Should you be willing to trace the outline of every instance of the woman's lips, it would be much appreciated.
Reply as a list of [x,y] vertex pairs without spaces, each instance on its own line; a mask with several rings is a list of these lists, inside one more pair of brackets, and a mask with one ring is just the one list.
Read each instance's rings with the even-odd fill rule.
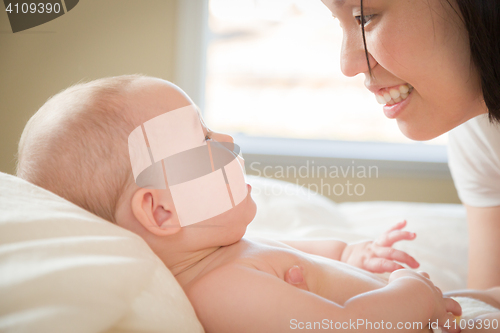
[[399,102],[389,105],[387,104],[383,106],[384,113],[386,117],[390,119],[394,119],[398,117],[398,116],[410,102],[411,101],[413,89],[412,89],[407,97]]

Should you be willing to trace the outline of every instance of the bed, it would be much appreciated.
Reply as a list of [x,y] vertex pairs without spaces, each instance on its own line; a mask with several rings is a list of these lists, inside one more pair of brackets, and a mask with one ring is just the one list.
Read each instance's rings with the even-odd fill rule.
[[[204,332],[190,303],[171,273],[140,237],[88,213],[54,194],[11,175],[0,173],[0,331],[33,332]],[[372,239],[396,222],[406,218],[409,229],[418,233],[415,241],[398,243],[396,247],[407,251],[421,263],[420,269],[427,271],[433,280],[443,291],[465,288],[467,263],[467,232],[464,209],[461,205],[388,202],[335,203],[324,197],[281,181],[249,176],[248,181],[253,187],[253,196],[258,206],[257,216],[247,229],[247,235],[262,236],[278,239],[309,239],[331,237],[349,241]]]

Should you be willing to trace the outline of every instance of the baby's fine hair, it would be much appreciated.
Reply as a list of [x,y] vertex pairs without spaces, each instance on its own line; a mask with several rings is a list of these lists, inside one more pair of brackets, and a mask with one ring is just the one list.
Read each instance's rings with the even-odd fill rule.
[[23,132],[19,143],[17,159],[17,176],[46,189],[107,220],[113,222],[117,203],[123,190],[133,181],[128,152],[128,136],[135,127],[132,112],[127,112],[127,100],[126,95],[127,87],[133,82],[147,77],[141,75],[126,75],[99,79],[89,82],[76,84],[51,97],[29,120]]

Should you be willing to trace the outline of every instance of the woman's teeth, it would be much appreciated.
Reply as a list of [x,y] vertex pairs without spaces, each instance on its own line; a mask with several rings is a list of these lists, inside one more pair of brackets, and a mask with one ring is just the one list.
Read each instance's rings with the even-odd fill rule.
[[406,99],[413,89],[413,87],[409,84],[405,84],[395,87],[391,87],[390,89],[386,88],[381,90],[375,95],[378,103],[385,105],[385,104],[390,105],[400,102],[405,99]]

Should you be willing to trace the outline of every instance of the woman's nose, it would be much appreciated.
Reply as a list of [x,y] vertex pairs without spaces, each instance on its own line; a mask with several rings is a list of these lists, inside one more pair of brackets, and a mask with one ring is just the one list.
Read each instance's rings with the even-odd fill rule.
[[[342,44],[341,53],[341,70],[343,74],[349,77],[353,77],[361,73],[369,73],[368,65],[364,48],[363,43],[361,31],[359,33],[349,34],[344,33]],[[368,57],[370,64],[372,70],[377,63],[368,51]]]
[[222,142],[229,142],[234,143],[234,139],[229,135],[221,133],[213,132],[212,133],[211,138],[217,141]]

